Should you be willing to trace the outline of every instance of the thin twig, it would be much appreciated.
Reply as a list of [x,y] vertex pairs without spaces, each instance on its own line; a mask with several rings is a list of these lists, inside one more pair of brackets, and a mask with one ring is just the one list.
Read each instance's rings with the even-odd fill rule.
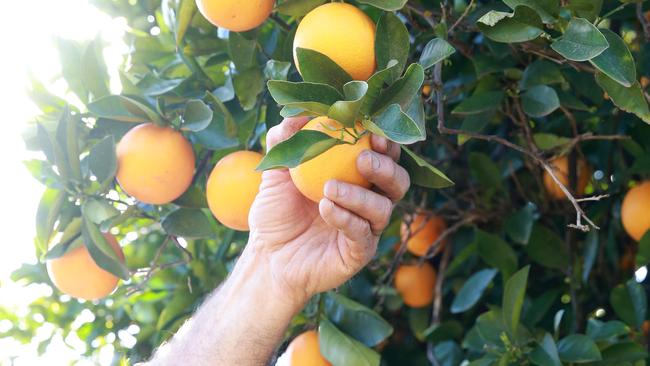
[[473,7],[475,2],[475,0],[471,0],[469,4],[467,6],[464,11],[461,15],[453,24],[448,30],[448,34],[452,34],[454,30],[464,19],[469,13]]
[[643,12],[643,2],[638,2],[636,5],[636,11],[637,17],[639,21],[641,24],[645,37],[646,42],[650,42],[650,23]]

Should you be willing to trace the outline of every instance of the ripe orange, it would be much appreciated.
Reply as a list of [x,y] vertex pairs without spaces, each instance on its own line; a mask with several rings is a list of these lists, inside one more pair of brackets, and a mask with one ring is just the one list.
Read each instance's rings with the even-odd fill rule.
[[434,269],[429,263],[425,262],[422,266],[414,265],[402,265],[396,270],[394,283],[397,290],[400,294],[405,304],[411,307],[417,308],[426,306],[432,303],[434,292],[434,288],[436,281],[436,273]]
[[289,366],[331,366],[331,364],[324,358],[320,352],[318,334],[315,330],[311,330],[303,333],[298,336],[291,342],[286,351],[289,357]]
[[[410,237],[407,243],[407,248],[409,252],[417,256],[424,256],[432,245],[447,228],[446,222],[441,218],[437,216],[430,216],[420,213],[414,217],[410,225],[410,230],[407,230],[407,226],[404,222],[401,227],[401,232],[402,238],[406,239],[406,235],[410,233]],[[438,253],[443,248],[444,240],[437,248],[434,253]]]
[[361,10],[350,4],[336,2],[322,5],[309,12],[301,21],[296,31],[293,47],[294,51],[294,60],[298,69],[297,48],[302,48],[314,50],[326,55],[341,67],[355,80],[367,80],[374,72],[376,67],[375,54],[375,35],[376,31],[374,22]]
[[[569,184],[569,160],[566,156],[557,158],[550,162],[551,166],[554,170],[557,177],[570,191],[572,190]],[[577,166],[577,181],[578,190],[577,195],[579,196],[583,195],[586,187],[590,179],[591,174],[591,170],[587,163],[584,159],[578,159]],[[555,182],[551,176],[547,171],[544,171],[544,185],[551,198],[557,200],[565,199],[566,198],[562,190]]]
[[432,89],[430,85],[427,84],[422,87],[422,94],[425,96],[429,96],[431,93]]
[[[48,261],[47,266],[49,275],[52,281],[59,290],[72,297],[88,300],[95,300],[108,296],[117,286],[119,278],[99,267],[92,258],[86,247],[82,244],[81,246],[68,252],[61,257]],[[124,255],[115,237],[109,234],[103,235],[121,261],[124,262]]]
[[181,196],[191,184],[194,172],[195,158],[191,145],[180,132],[168,127],[161,127],[151,123],[146,123],[132,129],[122,138],[117,147],[118,168],[117,178],[123,190],[138,200],[150,204],[166,204]]
[[628,191],[623,201],[621,208],[621,217],[623,225],[626,231],[634,240],[639,241],[650,228],[650,179],[637,185]]
[[206,192],[208,204],[215,217],[224,225],[235,230],[245,231],[249,230],[248,219],[249,211],[258,192],[262,177],[262,173],[254,170],[262,159],[262,155],[256,152],[248,151],[237,151],[226,156],[217,163],[208,179]]
[[[371,184],[358,172],[356,165],[357,158],[362,151],[371,149],[369,133],[365,133],[354,145],[346,144],[337,145],[313,159],[303,163],[294,168],[290,169],[292,180],[300,192],[308,198],[315,202],[319,202],[323,197],[324,186],[327,181],[333,179],[369,188]],[[337,138],[341,138],[341,132],[322,127],[325,125],[332,129],[340,130],[343,126],[336,121],[323,116],[312,120],[303,127],[304,130],[316,130]],[[347,134],[343,134],[343,139],[348,142],[354,141],[352,137]],[[356,130],[364,130],[358,126]]]
[[275,0],[248,0],[244,1],[234,0],[196,0],[197,6],[202,15],[215,26],[221,27],[231,31],[240,32],[247,31],[255,28],[262,24],[269,16],[274,8]]

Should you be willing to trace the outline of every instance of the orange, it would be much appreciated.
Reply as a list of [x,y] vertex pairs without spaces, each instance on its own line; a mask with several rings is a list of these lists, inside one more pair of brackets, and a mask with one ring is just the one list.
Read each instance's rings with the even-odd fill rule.
[[117,179],[124,191],[138,200],[150,204],[165,204],[174,200],[183,194],[191,184],[194,172],[195,158],[191,145],[180,132],[168,127],[161,127],[151,123],[146,123],[132,129],[122,138],[117,147],[118,168]]
[[[407,248],[409,252],[417,256],[424,256],[432,245],[447,228],[446,222],[441,218],[437,216],[430,216],[420,213],[415,216],[410,225],[410,237],[407,243]],[[404,222],[401,227],[401,234],[404,239],[406,239],[407,231],[407,226]],[[437,248],[434,253],[438,253],[441,250],[444,244],[444,240]]]
[[375,54],[375,24],[364,12],[352,5],[338,2],[324,4],[314,9],[303,18],[296,31],[293,45],[295,65],[300,69],[297,57],[297,48],[311,49],[327,56],[340,66],[355,80],[367,80],[374,72],[376,67]]
[[[323,197],[324,186],[327,181],[333,179],[368,188],[372,185],[358,172],[356,165],[357,157],[365,150],[371,150],[369,133],[365,133],[354,145],[348,144],[337,145],[315,158],[301,164],[294,168],[290,169],[290,174],[295,185],[303,195],[315,202],[319,202]],[[341,131],[335,131],[344,128],[339,122],[323,116],[313,119],[304,126],[302,130],[316,130],[337,138],[341,138]],[[354,142],[352,137],[344,132],[343,139],[348,142]],[[357,126],[357,131],[363,131],[363,127]],[[322,127],[327,125],[329,128]]]
[[[71,297],[88,300],[94,300],[103,298],[109,295],[117,286],[119,278],[99,267],[92,258],[86,247],[83,244],[58,258],[48,261],[48,272],[51,279],[55,286],[61,291]],[[105,234],[104,237],[122,262],[124,262],[124,255],[115,237],[109,234]]]
[[269,16],[274,8],[275,0],[248,0],[244,1],[236,0],[196,0],[197,6],[202,15],[213,25],[237,32],[247,31],[255,28],[262,24]]
[[413,308],[424,307],[432,303],[434,294],[434,289],[436,281],[436,273],[434,269],[429,263],[425,262],[422,266],[414,265],[401,265],[396,269],[394,284],[397,291],[402,297],[405,304]]
[[331,366],[331,364],[324,358],[320,352],[318,334],[315,330],[311,330],[303,333],[296,337],[289,345],[286,352],[289,357],[289,366]]
[[650,179],[637,185],[628,191],[623,201],[621,208],[621,217],[623,225],[626,231],[634,240],[639,241],[650,228]]
[[646,76],[642,76],[640,80],[640,84],[642,88],[642,89],[646,89],[650,84],[650,78],[649,78]]
[[424,85],[422,89],[422,94],[426,96],[428,96],[430,95],[432,90],[431,86],[427,84],[428,85]]
[[[554,159],[550,163],[550,164],[554,171],[557,178],[572,192],[569,182],[569,159],[565,156]],[[578,190],[577,195],[579,196],[583,195],[586,187],[590,179],[591,174],[591,170],[584,159],[578,159],[577,166],[577,170]],[[560,187],[555,182],[551,176],[547,171],[544,171],[544,185],[551,198],[557,200],[565,199],[566,197]]]
[[206,194],[209,207],[215,217],[224,225],[235,230],[245,231],[249,230],[248,219],[249,211],[258,192],[262,177],[262,173],[255,170],[263,156],[257,152],[247,151],[236,151],[222,158],[215,166],[207,182]]

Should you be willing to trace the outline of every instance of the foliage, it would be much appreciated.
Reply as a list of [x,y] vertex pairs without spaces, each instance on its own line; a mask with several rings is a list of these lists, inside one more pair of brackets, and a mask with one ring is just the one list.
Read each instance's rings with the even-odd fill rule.
[[[377,22],[377,71],[368,81],[355,81],[326,56],[310,50],[297,50],[304,78],[300,77],[293,63],[292,36],[301,16],[325,1],[283,0],[272,17],[257,30],[239,34],[215,28],[198,13],[193,0],[93,0],[106,13],[128,18],[131,50],[120,72],[121,95],[110,95],[108,74],[101,56],[101,40],[83,44],[58,39],[63,78],[81,104],[75,107],[34,80],[30,94],[43,113],[24,132],[28,148],[44,152],[45,159],[25,162],[28,170],[47,187],[38,209],[36,251],[41,263],[16,269],[12,279],[24,284],[50,284],[44,261],[61,255],[81,241],[96,253],[107,253],[101,231],[119,236],[127,259],[126,266],[107,254],[93,256],[102,267],[126,279],[108,300],[84,303],[59,294],[34,300],[27,314],[14,314],[0,307],[0,314],[14,325],[0,335],[28,342],[49,323],[65,337],[76,335],[87,345],[86,356],[95,356],[102,345],[114,344],[116,364],[124,357],[133,363],[147,359],[155,348],[172,335],[204,299],[226,277],[248,236],[223,227],[207,211],[204,188],[209,168],[225,154],[242,148],[263,150],[265,132],[287,115],[330,115],[349,127],[360,119],[368,130],[404,144],[402,161],[415,183],[383,237],[374,262],[336,292],[316,296],[289,327],[287,340],[308,326],[320,328],[322,353],[337,365],[413,365],[570,365],[645,365],[648,356],[647,283],[634,281],[635,265],[622,260],[638,250],[622,229],[619,212],[621,199],[631,184],[650,175],[650,115],[647,93],[639,80],[650,77],[650,42],[638,15],[649,5],[632,1],[532,0],[437,1],[369,0],[354,2]],[[150,121],[176,127],[191,140],[198,160],[193,186],[171,205],[153,206],[135,202],[121,191],[114,178],[116,169],[115,144],[136,123]],[[407,309],[389,282],[396,262],[418,260],[393,247],[400,242],[399,226],[405,214],[419,210],[440,215],[449,222],[447,249],[429,259],[438,269],[436,302],[428,308]],[[570,155],[569,191],[575,186],[576,159],[584,156],[595,171],[586,194],[609,196],[588,201],[550,201],[541,178],[550,157]],[[342,142],[322,134],[306,132],[272,149],[260,168],[294,166]],[[650,233],[639,243],[636,269],[650,261]],[[86,308],[95,315],[89,323],[74,322]],[[135,334],[134,347],[119,342],[127,331]],[[40,337],[39,351],[44,351],[50,338]],[[434,92],[421,94],[422,84]]]

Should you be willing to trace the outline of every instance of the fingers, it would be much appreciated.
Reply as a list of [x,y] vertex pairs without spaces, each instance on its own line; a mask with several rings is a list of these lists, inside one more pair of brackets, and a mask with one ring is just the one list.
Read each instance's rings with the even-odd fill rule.
[[357,160],[357,168],[361,174],[383,192],[394,202],[399,201],[406,193],[410,185],[410,178],[405,169],[400,166],[388,156],[372,151],[367,150],[360,154]]
[[289,138],[299,130],[309,121],[309,117],[294,117],[284,119],[281,123],[273,127],[267,132],[266,139],[267,151],[277,144]]
[[370,225],[367,221],[347,210],[338,206],[326,197],[319,202],[319,211],[324,221],[331,226],[341,231],[351,240],[357,242],[367,240],[372,236]]
[[387,155],[393,159],[394,161],[398,161],[400,156],[401,150],[400,146],[396,143],[389,140],[384,137],[372,134],[371,137],[371,145],[374,151],[378,152],[378,153]]
[[325,197],[332,201],[337,205],[348,210],[366,220],[370,223],[373,234],[378,235],[382,232],[389,222],[393,207],[392,201],[388,198],[377,193],[359,186],[346,183],[334,180],[329,180],[324,187],[324,193]]

